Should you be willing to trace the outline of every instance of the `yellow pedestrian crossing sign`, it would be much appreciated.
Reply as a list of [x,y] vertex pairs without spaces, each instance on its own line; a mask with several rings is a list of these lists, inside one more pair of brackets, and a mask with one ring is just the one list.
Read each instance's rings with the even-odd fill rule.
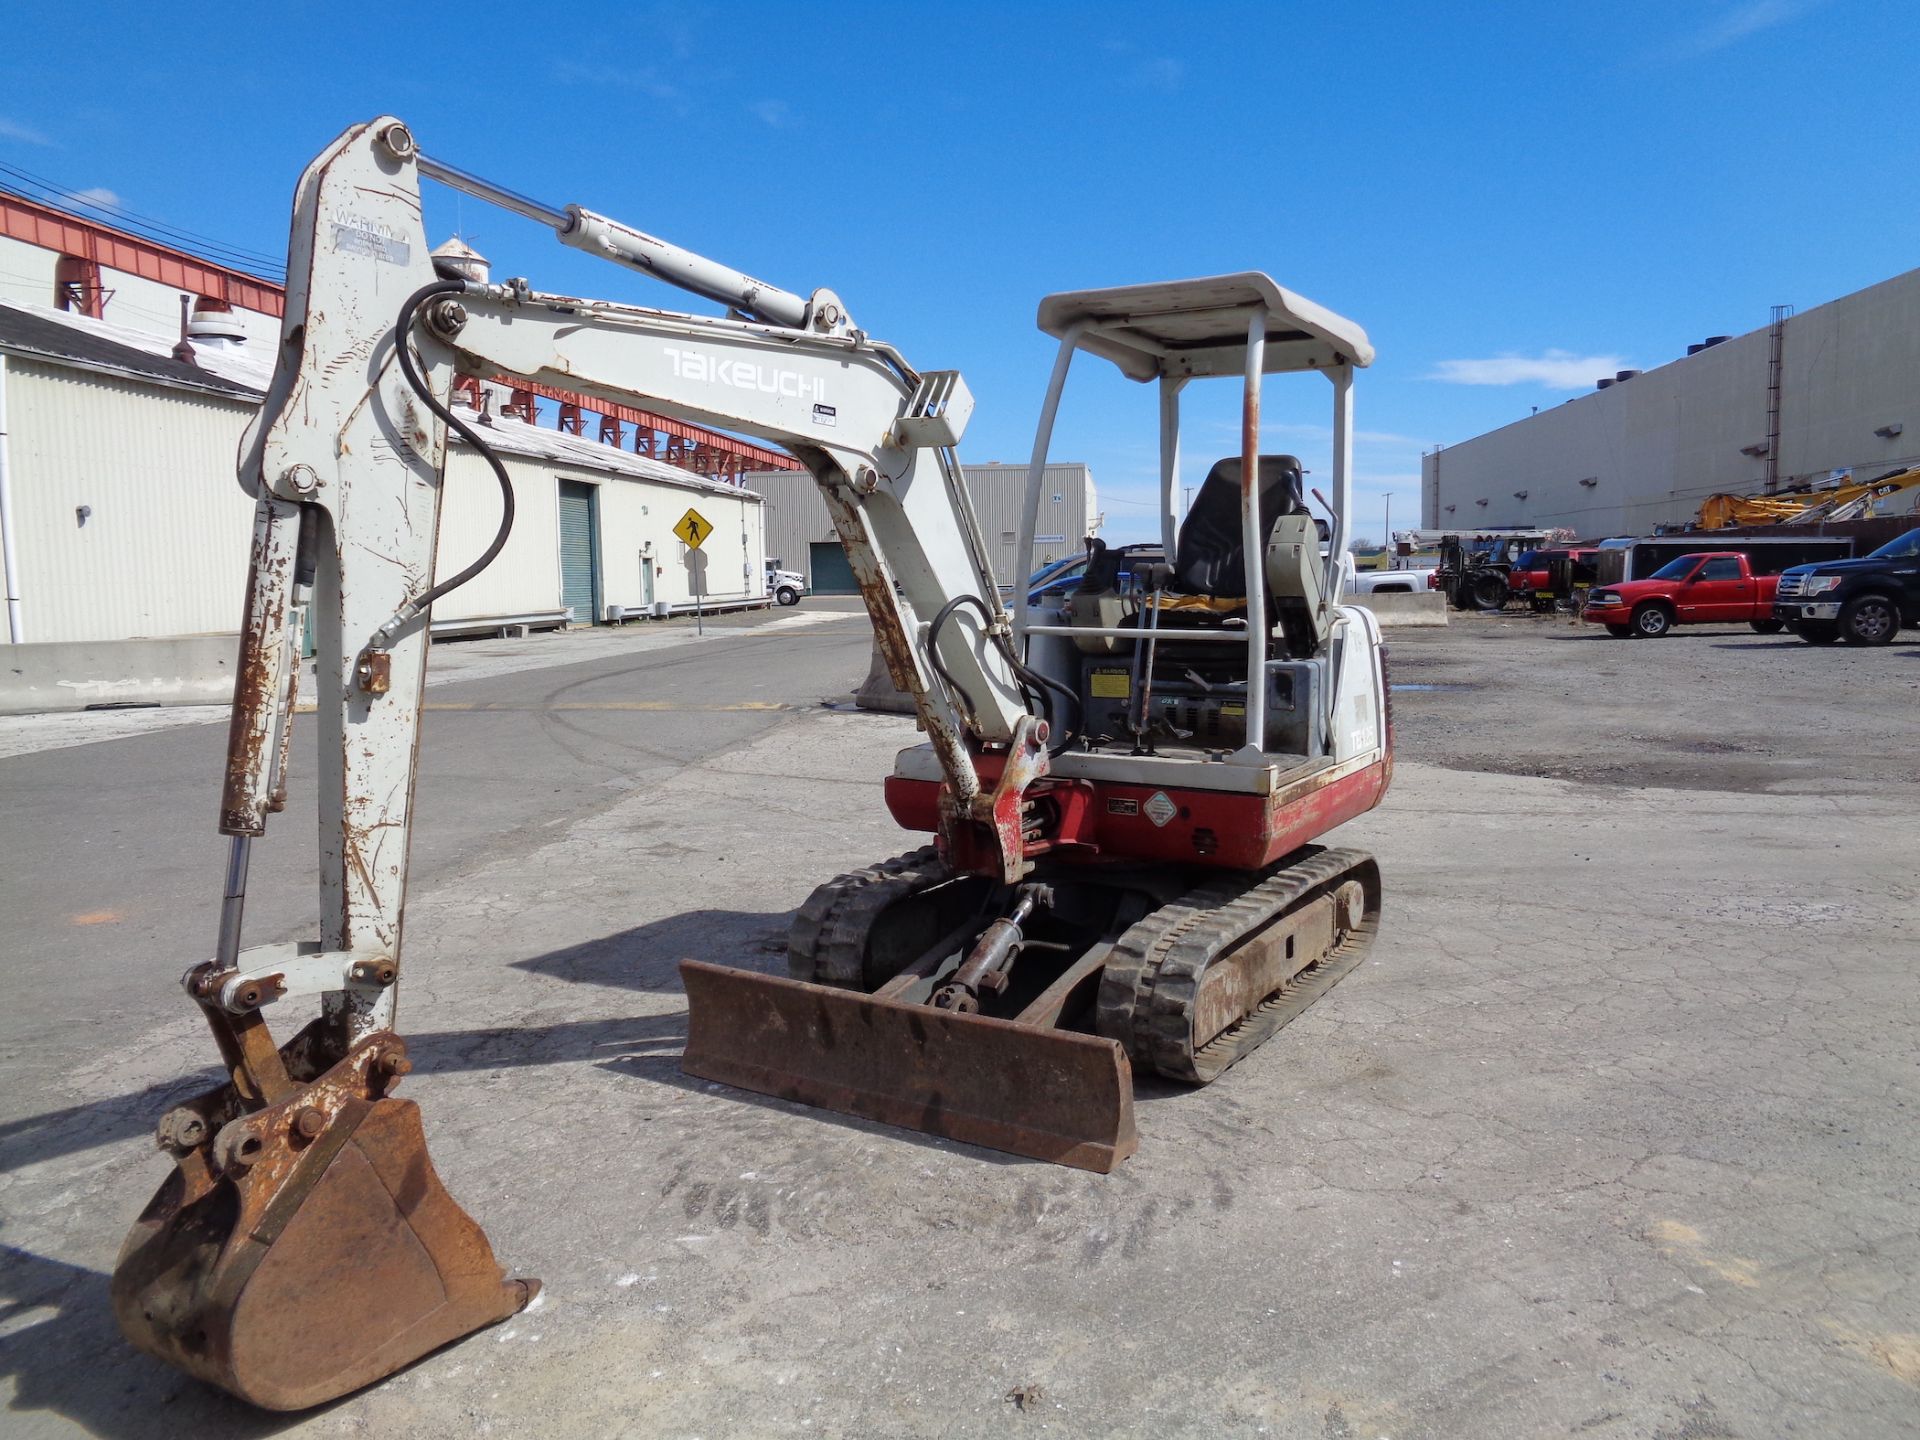
[[673,532],[691,549],[698,550],[713,530],[712,524],[696,510],[690,508],[673,527]]

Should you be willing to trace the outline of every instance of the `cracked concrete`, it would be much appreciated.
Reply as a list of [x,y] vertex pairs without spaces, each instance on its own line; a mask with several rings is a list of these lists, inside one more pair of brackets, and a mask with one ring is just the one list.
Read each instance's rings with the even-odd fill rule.
[[[1898,1436],[1920,1426],[1920,1209],[1911,785],[1900,779],[1845,800],[1717,783],[1641,789],[1466,770],[1446,736],[1462,697],[1433,693],[1400,702],[1401,760],[1387,805],[1337,836],[1378,853],[1388,888],[1381,938],[1369,961],[1267,1047],[1204,1092],[1140,1083],[1140,1154],[1108,1178],[1048,1167],[740,1094],[679,1075],[685,1012],[673,965],[688,956],[779,971],[786,915],[828,871],[907,848],[880,808],[879,779],[908,722],[800,708],[671,769],[640,755],[648,780],[438,874],[414,896],[403,1016],[436,1165],[511,1268],[546,1282],[540,1306],[316,1415],[262,1417],[123,1349],[104,1310],[104,1277],[123,1229],[164,1170],[142,1136],[165,1102],[205,1082],[211,1050],[193,1017],[165,1007],[99,1051],[4,1097],[0,1350],[9,1434],[464,1434],[1340,1436]],[[1454,662],[1452,632],[1395,637],[1395,667]],[[821,667],[818,690],[838,689],[866,663],[862,636]],[[1577,725],[1563,715],[1557,737],[1523,730],[1522,746],[1578,748]],[[1583,664],[1539,642],[1537,664]]]

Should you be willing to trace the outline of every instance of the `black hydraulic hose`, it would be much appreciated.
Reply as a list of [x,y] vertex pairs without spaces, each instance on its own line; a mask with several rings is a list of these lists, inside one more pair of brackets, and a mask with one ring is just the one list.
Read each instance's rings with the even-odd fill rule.
[[942,662],[938,648],[938,641],[943,627],[954,611],[963,604],[972,603],[986,615],[984,604],[976,596],[960,595],[947,602],[936,614],[928,626],[927,651],[930,662],[937,675],[946,687],[960,697],[967,709],[977,717],[978,709],[968,691],[950,673]]
[[396,619],[403,620],[427,610],[433,603],[483,572],[504,548],[512,529],[516,512],[515,497],[510,477],[494,450],[469,426],[434,396],[415,366],[408,343],[418,308],[433,296],[463,292],[466,283],[459,280],[443,280],[422,287],[409,296],[401,308],[395,334],[396,354],[403,376],[420,401],[482,456],[494,473],[500,487],[503,511],[497,532],[485,551],[472,563],[448,579],[441,581],[410,602]]
[[[1010,643],[996,635],[995,640],[1020,686],[1022,697],[1032,714],[1036,704],[1060,735],[1049,748],[1049,755],[1056,757],[1071,747],[1076,731],[1063,717],[1074,714],[1079,709],[1079,697],[1065,685],[1035,670],[1018,659]],[[980,597],[968,594],[955,597],[944,605],[928,626],[928,650],[931,663],[942,681],[966,700],[970,709],[974,709],[971,696],[947,671],[939,656],[937,642],[942,628],[953,612],[962,605],[970,605],[977,609],[986,623],[991,625],[994,615]],[[1063,697],[1069,708],[1057,714],[1044,692],[1050,690]]]

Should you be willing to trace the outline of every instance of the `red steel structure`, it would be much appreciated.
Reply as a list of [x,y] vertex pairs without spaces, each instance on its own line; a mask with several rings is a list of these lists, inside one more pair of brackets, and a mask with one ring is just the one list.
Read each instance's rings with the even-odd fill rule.
[[[0,189],[0,234],[57,254],[54,302],[58,307],[99,319],[113,293],[102,284],[104,271],[115,270],[235,307],[280,318],[284,310],[284,288],[279,284]],[[559,404],[559,429],[584,434],[583,412],[599,415],[598,439],[624,449],[626,427],[633,428],[634,452],[707,476],[738,484],[748,470],[800,470],[791,456],[722,433],[627,406],[598,401],[564,390],[515,380],[513,401],[503,411],[533,423],[537,419],[536,396]],[[469,391],[482,404],[478,381]]]

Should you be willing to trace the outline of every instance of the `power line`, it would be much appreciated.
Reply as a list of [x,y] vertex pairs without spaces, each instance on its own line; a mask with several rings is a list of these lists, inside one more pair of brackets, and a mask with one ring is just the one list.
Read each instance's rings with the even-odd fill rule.
[[159,221],[111,202],[91,197],[0,161],[0,172],[14,183],[0,184],[0,188],[10,189],[27,199],[77,210],[89,218],[112,224],[159,243],[195,250],[203,259],[272,279],[284,279],[284,261]]

